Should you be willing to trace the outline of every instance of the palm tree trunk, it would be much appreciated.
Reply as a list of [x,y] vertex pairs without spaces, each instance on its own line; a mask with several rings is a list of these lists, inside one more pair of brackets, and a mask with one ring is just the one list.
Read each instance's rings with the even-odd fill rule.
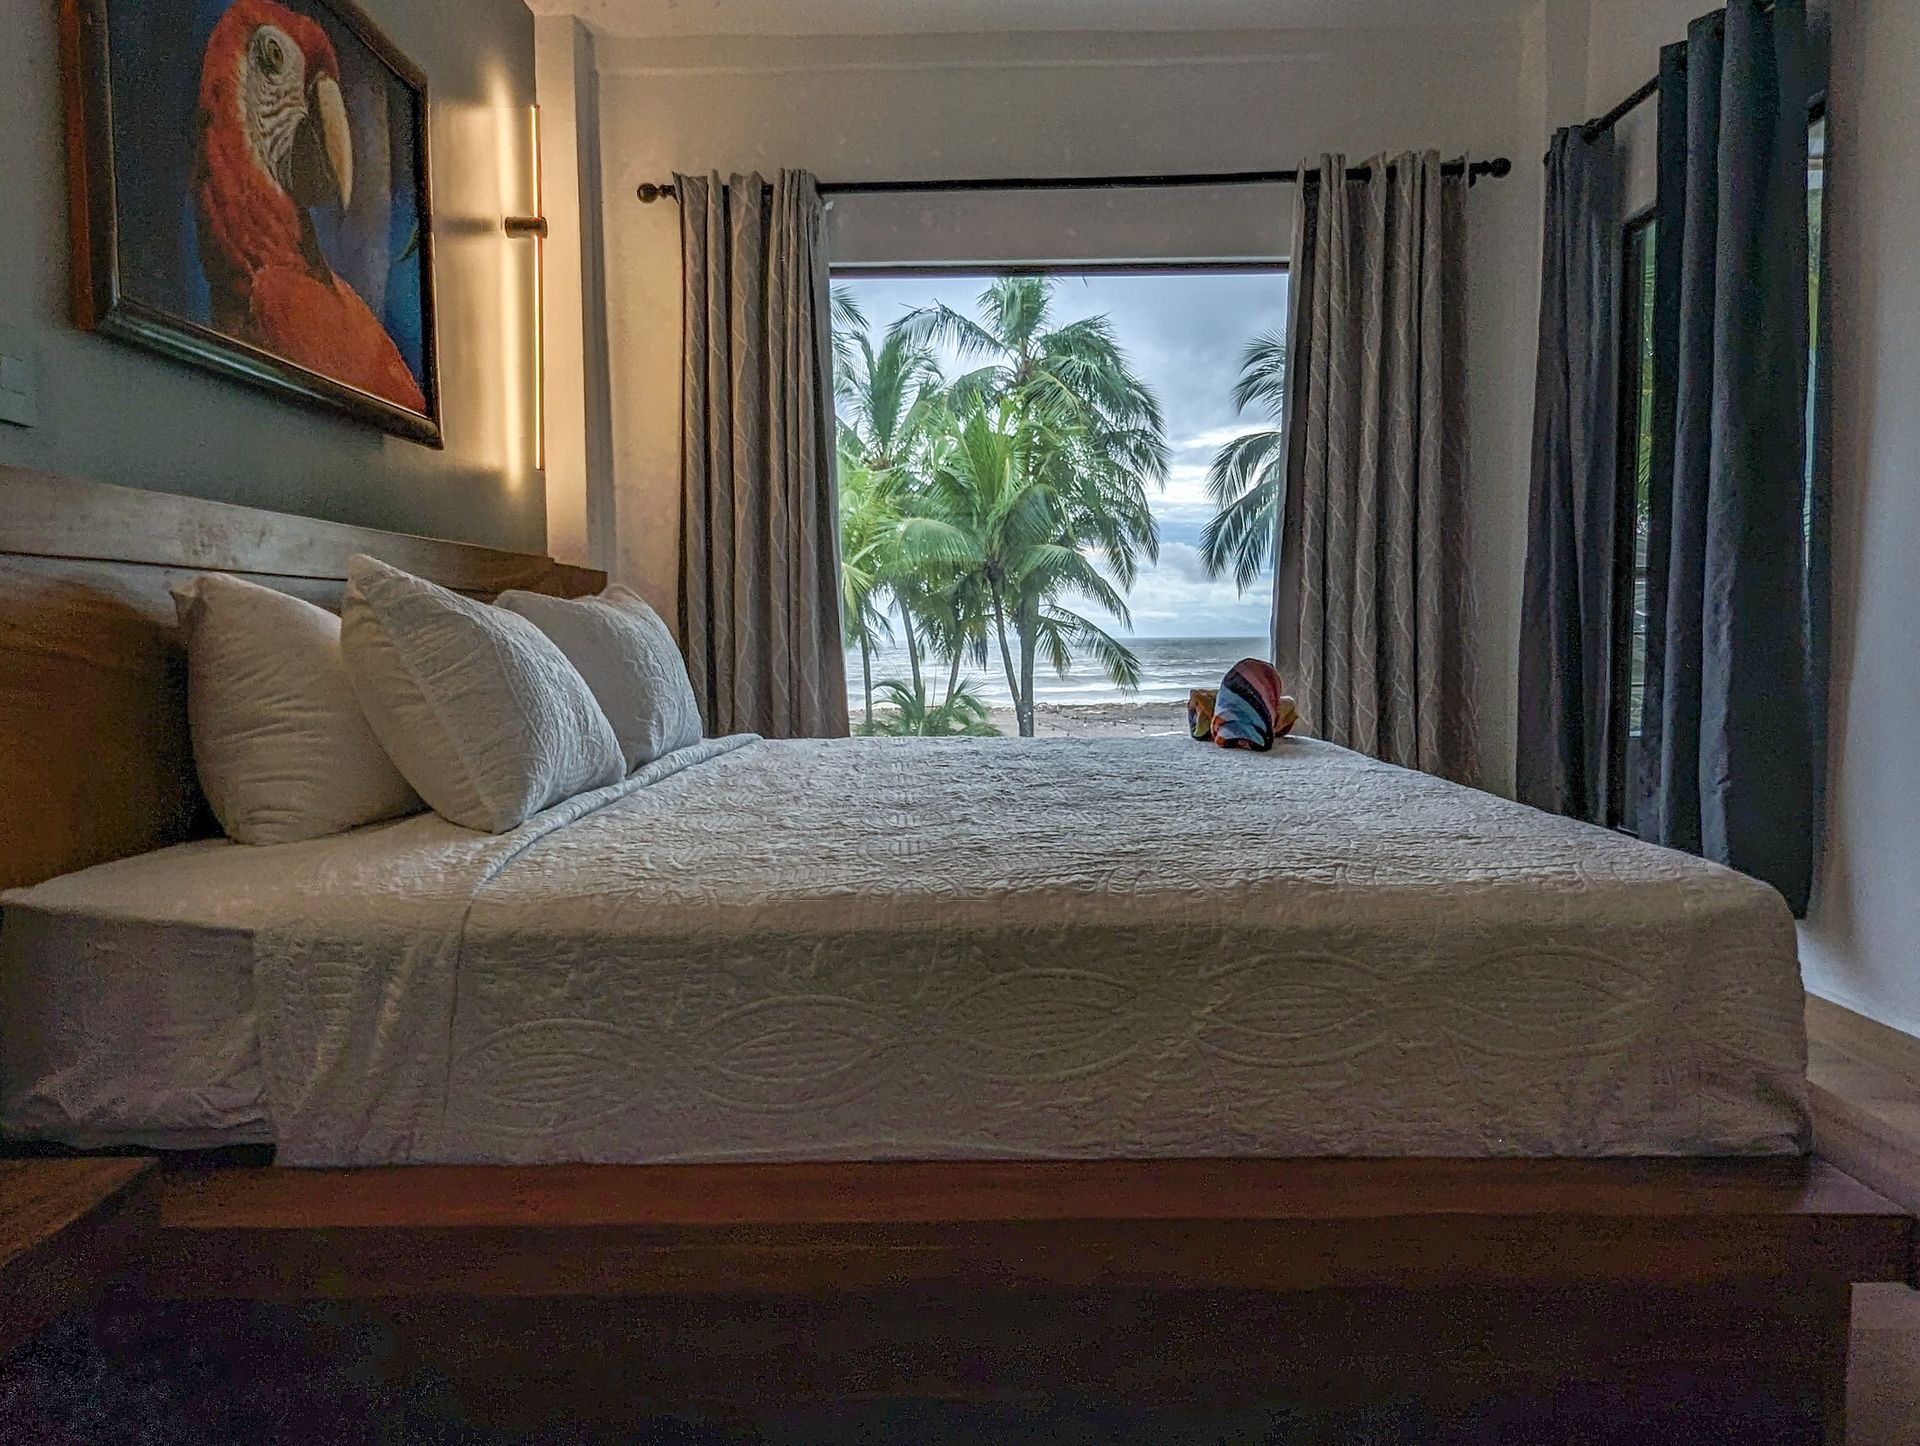
[[953,651],[949,660],[949,675],[946,693],[946,703],[950,705],[957,690],[965,649],[962,639],[963,629],[958,606],[951,609],[950,617],[951,629],[948,635],[953,643]]
[[913,618],[906,602],[900,599],[898,605],[903,624],[910,663],[912,687],[916,696],[924,697],[919,639],[914,627]]
[[950,669],[946,692],[946,703],[951,704],[956,693],[963,659],[963,650],[957,646],[950,660]]
[[1023,603],[1019,616],[1018,629],[1021,654],[1020,660],[1021,672],[1020,737],[1035,737],[1034,657],[1035,651],[1034,625],[1036,621],[1033,604],[1030,600]]
[[862,667],[865,716],[866,725],[870,730],[874,724],[872,671],[871,664],[871,646],[869,640],[863,635],[861,641]]
[[[1019,674],[1009,647],[1006,629],[1005,608],[998,582],[991,584],[995,629],[1010,692],[1014,702],[1017,720],[1024,720],[1025,715],[1019,681]],[[1025,722],[1021,721],[1021,736],[1028,736],[1025,731]]]

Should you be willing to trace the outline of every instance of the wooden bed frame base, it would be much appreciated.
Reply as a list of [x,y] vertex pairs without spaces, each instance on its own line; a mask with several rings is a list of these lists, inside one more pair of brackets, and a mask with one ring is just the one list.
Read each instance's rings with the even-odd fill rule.
[[171,1170],[160,1180],[158,1235],[141,1283],[158,1297],[379,1301],[436,1369],[511,1418],[516,1401],[595,1400],[610,1418],[668,1406],[734,1415],[807,1401],[883,1396],[1029,1402],[1088,1395],[1134,1404],[1281,1401],[1308,1407],[1397,1399],[1445,1410],[1514,1397],[1548,1407],[1584,1392],[1650,1404],[1646,1439],[1698,1431],[1702,1418],[1770,1440],[1840,1441],[1851,1283],[1913,1277],[1914,1221],[1831,1166],[1807,1161],[1234,1161],[479,1167]]

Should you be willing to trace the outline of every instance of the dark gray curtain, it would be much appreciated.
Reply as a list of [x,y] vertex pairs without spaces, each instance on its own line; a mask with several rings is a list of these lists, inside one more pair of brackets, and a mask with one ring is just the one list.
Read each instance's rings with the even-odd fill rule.
[[1651,563],[1664,566],[1665,586],[1650,597],[1650,629],[1661,641],[1650,660],[1639,819],[1641,835],[1721,861],[1772,884],[1802,913],[1811,888],[1818,704],[1809,665],[1810,602],[1805,514],[1809,327],[1806,148],[1812,83],[1803,0],[1739,0],[1690,27],[1683,64],[1663,63],[1660,199],[1662,242],[1672,239],[1672,306],[1656,304],[1656,392],[1674,396],[1670,488]]
[[821,202],[811,175],[782,170],[770,187],[758,176],[674,177],[681,212],[684,282],[681,579],[682,636],[691,678],[709,734],[749,731],[780,737],[847,735],[849,722],[842,647],[827,267]]
[[1443,175],[1438,152],[1375,157],[1357,178],[1337,154],[1302,170],[1292,251],[1285,433],[1289,445],[1285,505],[1279,510],[1273,634],[1276,661],[1299,704],[1303,731],[1393,762],[1469,782],[1475,769],[1465,547],[1464,177]]
[[1622,496],[1618,465],[1619,313],[1617,295],[1622,253],[1623,166],[1611,129],[1591,136],[1578,126],[1555,134],[1547,159],[1545,232],[1529,522],[1520,645],[1516,779],[1519,798],[1538,807],[1596,822],[1607,822],[1614,663],[1616,546]]

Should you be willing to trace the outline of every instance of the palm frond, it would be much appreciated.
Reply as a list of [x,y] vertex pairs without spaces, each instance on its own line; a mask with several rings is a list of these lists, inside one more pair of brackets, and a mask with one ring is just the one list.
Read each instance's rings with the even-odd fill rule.
[[1033,338],[1044,329],[1051,310],[1051,297],[1055,284],[1052,278],[1035,275],[1015,275],[996,278],[979,297],[980,309],[1000,345],[1007,350],[1022,351]]
[[1287,347],[1284,335],[1278,332],[1268,332],[1257,336],[1250,341],[1242,357],[1240,376],[1232,392],[1236,407],[1242,411],[1257,401],[1267,408],[1276,421],[1283,417],[1287,368]]
[[1218,577],[1231,572],[1238,592],[1244,593],[1265,569],[1271,556],[1276,523],[1277,493],[1258,488],[1247,493],[1218,512],[1202,530],[1199,553],[1202,566],[1210,577]]
[[963,358],[998,353],[1001,349],[998,338],[979,324],[942,303],[936,303],[907,314],[895,323],[890,332],[900,334],[913,345],[951,348]]
[[860,732],[875,735],[911,737],[998,736],[999,730],[990,723],[991,709],[968,682],[962,682],[951,696],[938,704],[930,704],[923,686],[915,687],[900,679],[887,679],[876,685],[885,711],[876,715],[873,725],[861,725]]
[[1138,688],[1141,675],[1139,659],[1129,648],[1090,620],[1062,608],[1050,607],[1043,611],[1038,621],[1038,630],[1059,639],[1061,647],[1082,649],[1096,660],[1118,688],[1129,692]]

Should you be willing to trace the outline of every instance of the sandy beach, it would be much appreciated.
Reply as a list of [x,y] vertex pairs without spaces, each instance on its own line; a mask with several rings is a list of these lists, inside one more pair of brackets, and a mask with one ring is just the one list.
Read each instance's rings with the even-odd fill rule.
[[[1036,705],[1035,730],[1038,737],[1089,737],[1112,736],[1139,737],[1186,732],[1186,711],[1184,702],[1157,702],[1066,705],[1041,702]],[[1006,736],[1017,736],[1019,728],[1012,708],[1000,708],[993,710],[991,721]]]

